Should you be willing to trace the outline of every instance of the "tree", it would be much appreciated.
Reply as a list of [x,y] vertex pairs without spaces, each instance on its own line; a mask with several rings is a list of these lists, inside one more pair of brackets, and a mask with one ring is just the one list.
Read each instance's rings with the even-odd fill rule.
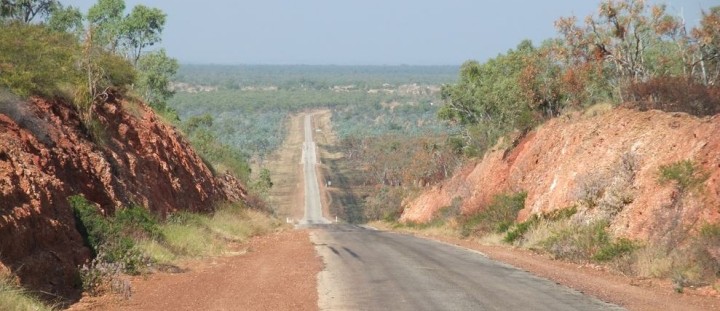
[[129,54],[129,57],[136,65],[141,55],[143,49],[161,41],[161,33],[165,24],[166,14],[156,8],[150,8],[143,5],[136,5],[132,10],[130,14],[123,20],[121,30],[122,38]]
[[700,59],[697,63],[700,67],[701,77],[700,79],[704,85],[715,85],[720,83],[720,5],[712,8],[708,11],[704,13],[699,26],[692,30],[692,36],[698,43],[700,55]]
[[179,68],[178,61],[167,56],[164,49],[143,55],[139,59],[136,66],[139,72],[137,83],[137,88],[139,92],[154,108],[162,110],[166,108],[166,102],[174,93],[169,88],[170,84],[170,80],[177,72]]
[[65,7],[61,4],[59,4],[52,10],[46,25],[51,29],[60,32],[81,33],[83,28],[82,21],[83,16],[78,8],[70,6]]
[[96,44],[105,48],[113,52],[117,52],[123,20],[123,13],[126,7],[124,0],[100,0],[89,9],[87,16],[90,30],[93,34],[93,39]]
[[0,17],[9,19],[21,21],[25,23],[29,23],[37,17],[44,17],[49,16],[52,11],[59,3],[55,0],[0,0]]
[[529,40],[520,43],[517,48],[481,64],[475,61],[469,61],[462,65],[459,80],[455,85],[447,85],[442,88],[441,95],[445,103],[438,113],[440,118],[452,121],[464,126],[464,136],[467,146],[476,151],[482,150],[494,144],[499,137],[505,133],[514,129],[525,130],[533,124],[532,103],[524,97],[520,81],[523,71],[526,67],[526,59],[537,51]]

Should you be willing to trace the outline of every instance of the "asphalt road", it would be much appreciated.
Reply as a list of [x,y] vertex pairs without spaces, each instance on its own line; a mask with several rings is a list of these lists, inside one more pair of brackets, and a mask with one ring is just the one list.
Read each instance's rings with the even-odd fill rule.
[[305,139],[303,145],[302,162],[304,173],[305,210],[304,217],[297,223],[301,226],[319,224],[327,224],[331,222],[322,216],[322,209],[318,182],[316,174],[317,157],[316,152],[316,147],[313,139],[312,118],[312,114],[306,114],[304,121],[304,134]]
[[502,263],[493,261],[477,252],[438,242],[401,234],[371,230],[349,224],[333,224],[323,217],[316,171],[316,153],[312,125],[312,114],[306,114],[304,122],[305,140],[303,146],[302,164],[304,168],[305,198],[305,215],[298,226],[316,228],[310,235],[318,253],[322,256],[326,268],[318,275],[319,306],[321,310],[610,310],[619,308]]
[[505,264],[493,261],[477,252],[438,242],[401,234],[365,229],[357,226],[336,224],[321,226],[312,232],[311,238],[326,267],[318,276],[319,305],[321,310],[623,310],[617,306],[611,305]]

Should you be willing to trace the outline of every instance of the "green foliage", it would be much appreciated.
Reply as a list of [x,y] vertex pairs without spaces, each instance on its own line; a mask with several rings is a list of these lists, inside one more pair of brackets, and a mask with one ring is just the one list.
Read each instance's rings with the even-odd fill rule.
[[228,171],[235,176],[243,181],[248,182],[250,177],[250,168],[248,164],[246,155],[234,148],[220,142],[209,128],[213,123],[213,118],[208,114],[193,117],[181,124],[194,148],[206,162],[208,166],[216,171]]
[[511,227],[506,233],[503,239],[504,242],[509,243],[513,243],[519,239],[530,229],[538,222],[540,218],[536,215],[533,215],[531,218],[523,222],[517,224]]
[[98,253],[101,246],[106,243],[111,236],[116,234],[110,222],[102,216],[94,205],[82,196],[75,195],[68,198],[68,200],[73,209],[76,222],[76,226],[95,256]]
[[396,221],[399,217],[402,211],[402,200],[404,197],[404,190],[399,187],[382,186],[382,187],[365,198],[363,212],[364,219],[370,221],[377,220]]
[[565,259],[576,261],[588,260],[592,258],[602,249],[607,248],[606,252],[609,256],[614,251],[622,250],[626,245],[619,245],[616,249],[611,246],[611,239],[606,230],[608,223],[605,221],[598,221],[588,224],[577,224],[563,228],[556,232],[546,240],[542,242],[542,246],[556,258]]
[[78,8],[71,6],[66,7],[59,3],[52,11],[47,23],[48,28],[60,32],[66,32],[75,34],[79,34],[83,28],[82,22],[83,16]]
[[384,88],[388,86],[394,87],[404,84],[416,83],[422,85],[437,85],[452,82],[457,75],[457,66],[334,66],[312,65],[183,65],[180,69],[177,77],[178,81],[197,85],[218,86],[225,89],[238,89],[242,87],[267,87],[274,86],[281,90],[327,90],[337,85],[354,85],[357,90],[364,90]]
[[[333,109],[333,132],[342,139],[352,136],[357,138],[376,137],[391,133],[410,136],[446,133],[454,130],[437,121],[435,115],[439,100],[436,93],[431,92],[428,83],[441,83],[451,80],[452,67],[419,67],[411,66],[389,67],[339,66],[236,66],[182,65],[176,78],[179,82],[192,83],[192,87],[205,86],[209,91],[196,92],[184,88],[176,89],[177,92],[167,104],[178,111],[181,119],[186,120],[198,115],[211,114],[215,122],[208,128],[221,142],[254,157],[262,159],[278,147],[286,135],[286,117],[292,113],[322,107]],[[332,87],[354,85],[341,90]],[[405,90],[418,89],[417,93]],[[225,87],[231,83],[235,87]]]
[[466,236],[473,234],[481,234],[494,232],[501,233],[507,231],[517,218],[519,211],[524,208],[525,200],[527,196],[527,192],[519,192],[510,194],[500,194],[495,196],[490,204],[479,211],[461,220],[461,235]]
[[145,208],[137,206],[132,206],[132,207],[120,209],[116,212],[113,220],[115,224],[123,228],[123,231],[130,233],[139,232],[144,233],[148,237],[154,239],[162,239],[162,234],[159,228],[159,223],[156,216],[152,214]]
[[67,198],[73,209],[77,228],[83,237],[87,245],[96,257],[103,262],[112,263],[120,263],[125,272],[134,274],[139,272],[145,261],[142,255],[137,251],[128,226],[128,221],[136,220],[146,220],[142,223],[135,223],[143,230],[157,231],[148,226],[152,225],[142,213],[134,210],[140,208],[132,208],[134,211],[121,212],[120,220],[104,217],[93,204],[82,196],[76,195]]
[[720,256],[718,256],[717,252],[720,245],[720,223],[713,224],[706,224],[701,227],[698,235],[693,244],[693,251],[696,263],[704,274],[712,275],[714,277],[720,277]]
[[262,168],[257,178],[253,183],[251,187],[252,190],[261,195],[266,196],[273,185],[270,174],[270,170],[266,168]]
[[0,21],[6,19],[28,23],[34,20],[38,17],[45,17],[51,14],[52,11],[58,6],[58,2],[55,0],[4,0],[0,2]]
[[614,241],[601,246],[596,253],[592,255],[592,259],[598,261],[602,262],[609,261],[616,258],[624,255],[629,254],[635,250],[639,247],[636,242],[633,241],[626,238],[621,238]]
[[512,226],[502,240],[507,243],[513,243],[521,240],[529,231],[542,223],[546,225],[550,223],[554,224],[552,231],[545,239],[540,242],[541,246],[557,258],[573,260],[573,261],[594,260],[600,262],[606,262],[631,253],[639,248],[638,244],[631,240],[624,238],[613,240],[606,230],[609,222],[603,221],[597,221],[587,224],[580,224],[572,222],[568,219],[576,212],[576,207],[560,209],[548,214],[534,215],[526,221]]
[[93,34],[92,41],[98,45],[113,52],[117,50],[121,36],[121,32],[123,17],[123,13],[125,9],[125,4],[124,0],[100,0],[89,9],[86,17],[89,23],[90,30]]
[[663,184],[670,182],[674,182],[675,186],[682,192],[693,189],[706,181],[709,175],[705,172],[692,161],[690,160],[683,160],[685,161],[680,161],[670,164],[660,166],[659,182]]
[[[152,8],[142,5],[135,5],[129,15],[124,18],[121,24],[120,29],[121,36],[124,40],[124,44],[129,51],[131,59],[136,63],[140,57],[144,48],[151,46],[161,41],[161,33],[164,27],[166,16],[167,15],[157,8]],[[175,62],[175,72],[177,69],[177,65]],[[161,53],[164,57],[164,52]]]
[[17,311],[46,311],[54,310],[54,308],[46,305],[41,300],[22,288],[14,284],[12,280],[4,277],[0,277],[0,310]]
[[103,52],[96,56],[97,66],[101,68],[103,73],[100,86],[102,88],[110,86],[121,88],[126,87],[134,83],[136,80],[137,73],[135,68],[128,60],[121,56],[107,52]]
[[157,110],[162,110],[166,109],[167,100],[175,94],[169,90],[170,80],[176,73],[179,67],[176,60],[167,56],[164,49],[158,51],[142,55],[137,62],[138,77],[136,86],[138,91],[142,96],[151,106]]
[[61,95],[61,90],[70,85],[74,85],[81,76],[75,66],[76,58],[76,52],[79,48],[76,38],[69,34],[53,31],[41,25],[30,25],[18,23],[0,23],[0,86],[8,88],[19,96],[42,95],[50,96]]
[[462,65],[459,80],[455,85],[445,85],[442,90],[442,99],[446,102],[438,112],[438,118],[448,120],[466,127],[466,144],[471,151],[478,150],[482,152],[496,143],[497,139],[506,133],[514,129],[525,130],[532,126],[535,121],[532,114],[532,103],[525,99],[521,88],[520,79],[525,67],[524,59],[536,52],[529,41],[525,41],[518,46],[516,50],[510,50],[508,53],[489,60],[484,65],[476,61],[468,61]]
[[568,219],[577,213],[577,211],[578,211],[576,206],[573,206],[565,208],[557,209],[547,213],[543,213],[541,217],[543,219],[551,221],[557,221],[561,220]]

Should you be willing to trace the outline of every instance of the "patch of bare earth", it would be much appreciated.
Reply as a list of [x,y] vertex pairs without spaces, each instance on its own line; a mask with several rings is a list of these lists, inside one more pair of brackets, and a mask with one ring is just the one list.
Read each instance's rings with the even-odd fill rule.
[[573,263],[564,261],[554,260],[547,255],[534,252],[529,250],[497,245],[482,245],[475,241],[443,236],[434,235],[416,234],[424,237],[482,252],[494,260],[507,263],[536,275],[577,290],[605,301],[622,306],[630,310],[720,310],[720,297],[710,296],[705,292],[688,288],[681,294],[674,292],[672,284],[668,280],[650,279],[641,279],[624,276],[595,265]]
[[87,297],[69,310],[277,310],[317,310],[317,301],[316,276],[322,268],[322,261],[316,254],[306,230],[287,230],[280,232],[253,238],[249,243],[242,246],[237,250],[238,255],[219,257],[208,259],[187,261],[180,266],[186,272],[178,273],[156,273],[145,276],[139,276],[132,279],[133,294],[129,300],[108,296],[96,298]]
[[301,164],[302,154],[302,149],[304,137],[303,132],[303,113],[290,116],[287,125],[287,134],[281,146],[266,159],[263,166],[269,169],[273,185],[270,191],[268,202],[273,208],[279,217],[287,217],[296,220],[302,219],[304,210],[302,204],[304,200],[303,173]]

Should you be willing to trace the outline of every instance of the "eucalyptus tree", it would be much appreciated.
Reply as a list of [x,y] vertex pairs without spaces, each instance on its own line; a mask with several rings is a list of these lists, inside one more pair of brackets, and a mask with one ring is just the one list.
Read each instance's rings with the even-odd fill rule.
[[17,20],[26,23],[30,23],[36,18],[44,18],[50,15],[53,9],[59,4],[57,0],[0,0],[0,16],[2,19]]
[[140,57],[137,63],[138,75],[136,85],[138,91],[155,109],[165,109],[167,100],[172,97],[174,93],[169,88],[170,80],[177,72],[179,68],[178,61],[167,56],[164,49],[154,52],[145,54]]
[[51,12],[46,23],[50,29],[61,32],[67,32],[76,34],[80,34],[83,30],[83,23],[82,25],[83,16],[78,8],[71,6],[63,6],[62,4],[58,4]]
[[144,49],[161,41],[161,34],[163,30],[166,18],[166,14],[159,9],[155,8],[150,8],[143,5],[138,5],[132,8],[131,13],[124,18],[121,24],[121,38],[124,46],[127,50],[129,58],[136,65]]
[[90,8],[87,14],[88,27],[87,31],[89,35],[87,39],[92,41],[96,45],[101,46],[112,52],[116,52],[121,38],[121,31],[124,19],[123,14],[126,7],[124,0],[100,0]]

